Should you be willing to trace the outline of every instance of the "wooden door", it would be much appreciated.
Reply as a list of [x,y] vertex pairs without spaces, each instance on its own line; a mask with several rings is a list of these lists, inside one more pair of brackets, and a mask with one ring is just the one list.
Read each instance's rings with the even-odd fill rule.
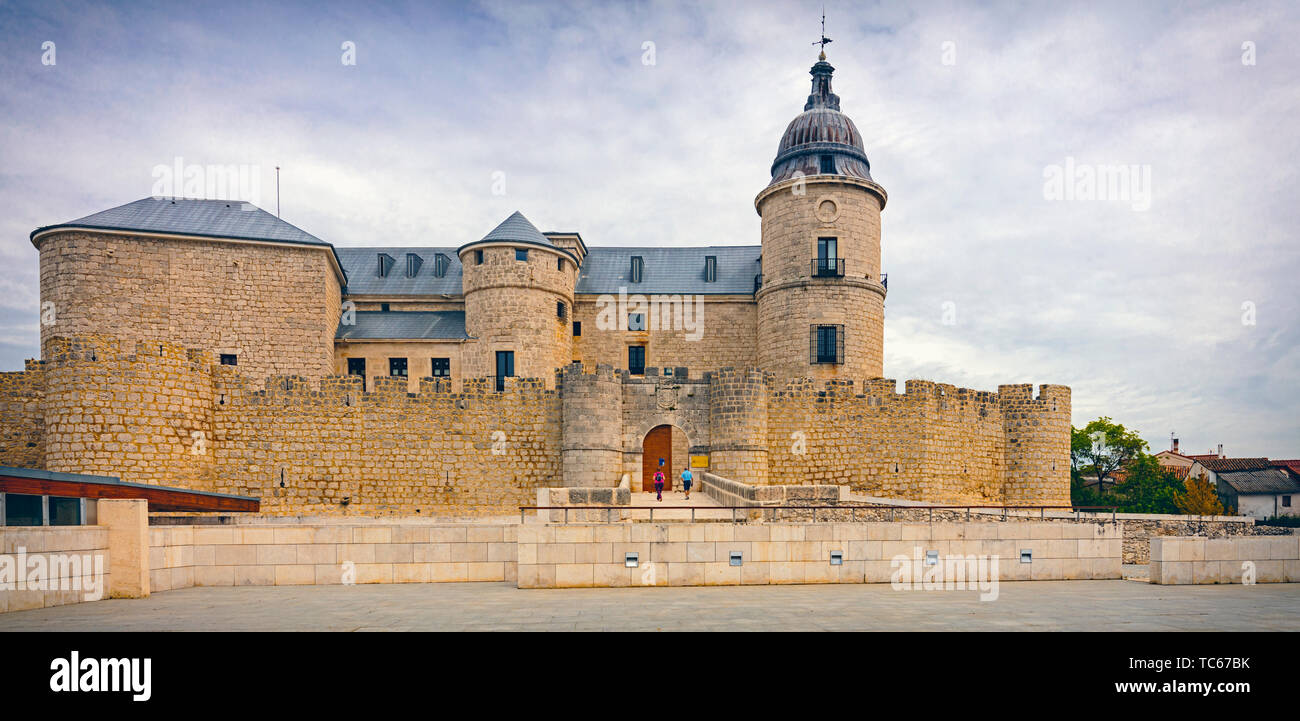
[[[654,492],[654,474],[661,469],[665,475],[664,491],[672,489],[673,476],[672,445],[672,426],[662,425],[651,430],[646,436],[643,443],[643,471],[642,490],[646,492]],[[662,467],[658,464],[661,458],[665,461]]]

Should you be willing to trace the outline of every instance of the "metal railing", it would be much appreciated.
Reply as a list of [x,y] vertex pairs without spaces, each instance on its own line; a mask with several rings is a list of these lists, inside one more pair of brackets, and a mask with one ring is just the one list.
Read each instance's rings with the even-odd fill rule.
[[817,258],[812,260],[812,277],[844,277],[846,267],[844,258]]
[[741,520],[736,511],[757,512],[765,516],[770,510],[772,519],[776,519],[776,511],[812,511],[812,521],[817,523],[817,510],[850,511],[852,522],[856,522],[859,510],[890,511],[888,521],[894,521],[898,511],[907,512],[928,511],[927,522],[934,522],[934,510],[966,511],[965,521],[970,521],[972,510],[1001,510],[1003,519],[1008,517],[1008,512],[1038,511],[1040,519],[1046,519],[1046,510],[1064,510],[1075,514],[1075,520],[1080,520],[1080,513],[1110,513],[1112,522],[1117,521],[1117,506],[1029,505],[962,505],[898,506],[882,504],[842,504],[837,505],[775,505],[717,506],[713,505],[671,506],[652,505],[648,506],[575,505],[559,506],[520,506],[520,519],[522,524],[528,511],[564,511],[563,523],[569,523],[569,510],[603,511],[608,512],[618,511],[649,510],[649,521],[654,522],[654,510],[667,511],[680,511],[689,510],[692,523],[696,520],[696,511],[731,511],[731,519],[733,523]]

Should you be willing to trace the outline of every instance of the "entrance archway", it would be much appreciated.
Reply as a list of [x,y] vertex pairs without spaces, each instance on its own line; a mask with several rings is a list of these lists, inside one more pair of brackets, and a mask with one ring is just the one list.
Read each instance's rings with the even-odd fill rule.
[[[647,432],[642,442],[642,467],[641,490],[645,492],[654,492],[654,474],[661,469],[665,477],[664,491],[670,491],[678,485],[676,479],[681,467],[685,467],[689,462],[689,444],[684,430],[668,424],[660,424]],[[662,458],[663,466],[659,465]]]

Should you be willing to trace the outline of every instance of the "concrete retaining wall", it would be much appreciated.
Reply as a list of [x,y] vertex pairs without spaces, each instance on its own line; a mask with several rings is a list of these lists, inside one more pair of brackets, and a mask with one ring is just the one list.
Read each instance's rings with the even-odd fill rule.
[[[109,528],[100,526],[65,526],[61,527],[0,527],[0,612],[35,609],[107,598],[111,587],[111,567],[109,553]],[[33,584],[33,573],[38,573],[42,580]]]
[[317,525],[244,525],[232,527],[179,527],[150,529],[150,577],[157,591],[196,586],[340,584],[345,583],[411,583],[516,580],[515,545],[517,525],[505,524],[357,524],[324,523]]
[[1242,583],[1253,572],[1256,583],[1300,582],[1300,536],[1214,538],[1184,537],[1152,538],[1150,542],[1150,579],[1152,583],[1169,585]]
[[[727,523],[641,523],[602,525],[526,526],[518,529],[518,586],[524,588],[585,587],[662,585],[675,586],[824,583],[890,583],[896,558],[923,559],[928,551],[938,551],[940,562],[951,556],[997,556],[999,580],[1117,579],[1121,577],[1121,539],[1119,526],[1108,523],[1080,524],[1042,523],[946,523],[924,524],[900,523],[733,524]],[[631,569],[624,564],[626,553],[638,553],[638,566]],[[1031,563],[1020,563],[1021,550],[1032,551]],[[831,552],[842,553],[842,565],[831,565]],[[740,566],[730,565],[732,552],[742,553]]]

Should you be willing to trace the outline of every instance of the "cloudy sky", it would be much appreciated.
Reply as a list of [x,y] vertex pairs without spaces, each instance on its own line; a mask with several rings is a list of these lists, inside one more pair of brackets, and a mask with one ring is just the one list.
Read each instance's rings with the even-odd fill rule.
[[[260,173],[259,206],[275,210],[274,166],[281,165],[283,218],[336,245],[458,245],[480,237],[516,208],[545,230],[579,230],[590,245],[758,244],[760,223],[751,202],[765,184],[780,135],[806,99],[822,2],[510,3],[333,4],[5,3],[0,9],[0,198],[0,371],[39,355],[37,258],[29,232],[153,194],[156,165],[250,165]],[[866,141],[873,175],[891,194],[884,216],[884,268],[891,280],[886,323],[886,374],[992,390],[1000,383],[1047,382],[1073,386],[1075,425],[1104,414],[1139,430],[1155,450],[1166,448],[1172,430],[1193,453],[1222,443],[1227,454],[1300,458],[1300,263],[1296,160],[1300,155],[1299,9],[1292,3],[872,3],[832,0],[825,5],[835,90]],[[1087,198],[1086,174],[1120,165],[1137,171],[1129,187]],[[344,65],[344,42],[354,43],[356,65]]]

